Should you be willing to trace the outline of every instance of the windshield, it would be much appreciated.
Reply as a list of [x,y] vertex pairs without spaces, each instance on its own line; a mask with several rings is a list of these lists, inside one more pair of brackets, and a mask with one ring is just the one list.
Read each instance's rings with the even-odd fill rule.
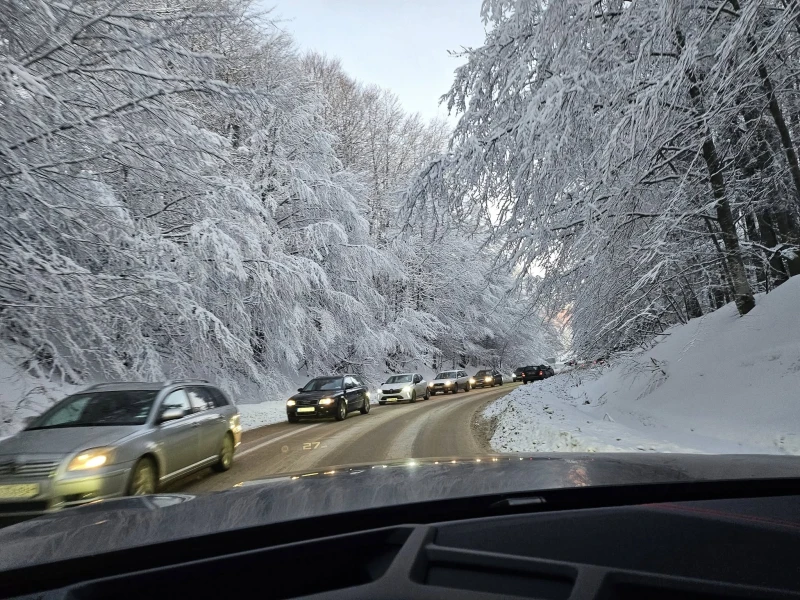
[[442,372],[437,374],[435,378],[436,379],[438,380],[443,379],[453,379],[458,378],[458,372],[453,371],[449,371],[447,372]]
[[[209,518],[165,518],[157,528],[178,535],[186,520],[213,527],[236,524],[245,504],[287,512],[323,498],[331,515],[368,507],[388,477],[410,495],[429,485],[442,494],[516,480],[509,462],[500,476],[491,457],[623,453],[646,464],[641,473],[659,480],[651,465],[678,455],[800,457],[800,0],[454,0],[425,2],[390,0],[0,0],[0,562],[2,580],[4,521],[47,514],[50,520],[127,496],[227,494],[240,500],[253,481],[284,476],[297,495],[226,502]],[[339,573],[371,567],[363,556],[332,556]],[[72,546],[72,532],[53,524],[63,537],[28,547]],[[590,476],[571,472],[555,485],[594,485]],[[337,490],[360,485],[364,494],[345,507]],[[364,469],[344,483],[340,466]],[[148,516],[139,525],[117,530],[151,532]],[[308,580],[329,566],[308,562]],[[417,470],[409,480],[390,460]],[[115,535],[92,525],[98,539]]]
[[27,430],[78,427],[127,425],[143,425],[147,420],[158,391],[102,391],[104,392],[86,393],[72,396],[64,400],[31,424]]
[[343,377],[328,377],[326,378],[319,378],[309,381],[302,389],[302,391],[314,391],[335,390],[339,390],[343,388]]

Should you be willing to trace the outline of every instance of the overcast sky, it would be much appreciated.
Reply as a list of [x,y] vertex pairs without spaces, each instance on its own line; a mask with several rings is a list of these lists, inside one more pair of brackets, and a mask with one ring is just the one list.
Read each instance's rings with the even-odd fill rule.
[[394,91],[408,112],[419,112],[426,118],[446,115],[446,108],[438,106],[439,97],[450,88],[454,69],[462,61],[449,55],[447,51],[482,45],[485,33],[480,17],[481,0],[262,0],[265,7],[274,6],[273,16],[283,21],[279,25],[292,34],[301,49],[313,49],[341,59],[343,67],[352,76],[365,83],[374,83]]

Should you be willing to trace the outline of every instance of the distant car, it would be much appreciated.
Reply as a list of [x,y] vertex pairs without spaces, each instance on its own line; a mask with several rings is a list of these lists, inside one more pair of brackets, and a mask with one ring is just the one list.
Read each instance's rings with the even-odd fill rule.
[[389,402],[407,401],[413,403],[419,398],[429,399],[430,396],[427,383],[421,375],[417,373],[407,373],[403,374],[392,375],[381,387],[378,397],[378,401],[380,405],[384,405]]
[[470,381],[472,387],[493,387],[496,385],[503,385],[503,377],[500,371],[495,369],[487,369],[485,370],[481,370],[476,373]]
[[434,395],[438,393],[457,393],[460,389],[466,392],[471,389],[470,379],[466,372],[462,370],[452,370],[438,373],[434,379],[428,383],[429,394]]
[[363,414],[369,413],[370,407],[369,393],[366,386],[356,375],[346,374],[315,378],[310,381],[303,387],[298,389],[298,393],[289,398],[286,404],[287,418],[290,423],[297,423],[301,417],[327,417],[332,416],[338,421],[344,420],[349,412],[358,410]]
[[33,419],[22,432],[0,442],[0,516],[34,515],[112,497],[152,494],[162,485],[189,473],[211,466],[220,471],[231,469],[235,449],[241,442],[241,427],[238,409],[219,389],[203,380],[182,380],[163,383],[108,383],[95,385],[62,400],[40,416]]
[[516,369],[515,369],[513,373],[513,382],[523,381],[523,372],[525,368],[526,367],[520,367]]
[[535,381],[542,380],[555,375],[554,369],[547,365],[535,365],[526,367],[523,369],[522,380],[524,384]]

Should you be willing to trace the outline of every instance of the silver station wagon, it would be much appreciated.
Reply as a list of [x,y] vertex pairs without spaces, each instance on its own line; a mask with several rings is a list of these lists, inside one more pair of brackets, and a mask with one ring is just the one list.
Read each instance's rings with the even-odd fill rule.
[[34,515],[105,498],[153,493],[162,485],[189,473],[210,466],[222,472],[232,467],[234,452],[241,439],[241,426],[237,408],[219,389],[202,380],[182,380],[163,383],[110,383],[96,385],[66,398],[35,419],[22,431],[13,437],[0,441],[0,516]]

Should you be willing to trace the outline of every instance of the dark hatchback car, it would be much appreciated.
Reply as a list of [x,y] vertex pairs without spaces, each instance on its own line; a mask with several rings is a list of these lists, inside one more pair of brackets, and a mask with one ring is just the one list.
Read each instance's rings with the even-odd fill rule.
[[523,381],[523,374],[525,367],[520,367],[516,369],[515,369],[513,373],[513,382],[519,382]]
[[288,421],[293,423],[298,422],[301,417],[325,417],[332,416],[339,421],[344,420],[349,412],[359,410],[363,414],[367,414],[370,409],[370,402],[369,393],[366,386],[356,375],[346,374],[312,379],[287,401],[286,409]]
[[528,366],[523,368],[522,375],[522,380],[525,385],[529,382],[542,380],[555,375],[553,368],[547,365],[535,365],[533,366]]
[[503,378],[501,372],[495,369],[479,370],[474,376],[474,383],[470,382],[473,388],[482,387],[492,387],[503,384]]

